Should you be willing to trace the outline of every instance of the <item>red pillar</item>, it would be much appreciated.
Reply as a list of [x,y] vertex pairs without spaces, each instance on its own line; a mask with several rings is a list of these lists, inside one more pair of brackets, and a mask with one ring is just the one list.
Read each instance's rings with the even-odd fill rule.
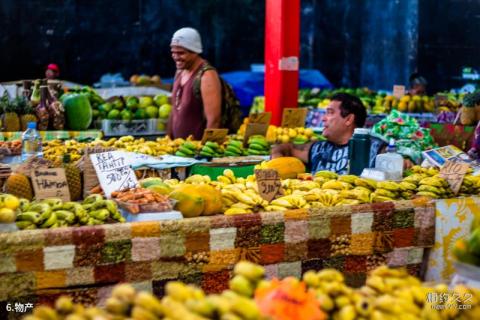
[[266,111],[272,112],[272,118],[271,123],[275,125],[281,125],[282,109],[297,107],[298,102],[299,62],[300,22],[300,0],[266,0],[265,46],[265,105]]

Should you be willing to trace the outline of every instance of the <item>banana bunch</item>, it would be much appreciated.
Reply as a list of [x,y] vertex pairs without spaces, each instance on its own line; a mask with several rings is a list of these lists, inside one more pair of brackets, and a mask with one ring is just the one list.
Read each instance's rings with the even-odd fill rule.
[[290,195],[286,195],[275,199],[271,201],[269,205],[265,206],[265,211],[284,211],[289,209],[293,209],[310,208],[310,206],[303,196],[299,194],[292,194]]
[[377,181],[375,191],[370,195],[371,199],[371,202],[376,202],[393,201],[397,199],[401,198],[401,193],[403,190],[400,184],[394,181]]
[[122,222],[126,222],[120,213],[116,204],[113,200],[106,200],[101,196],[96,194],[88,197],[82,203],[72,202],[64,202],[60,199],[56,198],[50,198],[38,201],[30,202],[23,199],[20,204],[20,211],[17,215],[16,220],[16,224],[19,229],[23,229],[52,228],[77,225],[92,225],[103,224],[111,220]]
[[248,147],[247,151],[248,155],[269,155],[270,153],[270,146],[265,137],[260,135],[254,135],[248,138]]
[[247,189],[244,185],[240,184],[232,184],[234,185],[225,186],[221,191],[222,197],[222,201],[226,209],[224,212],[225,215],[232,215],[249,213],[261,211],[268,206],[268,202],[261,197],[258,192],[252,189]]
[[438,176],[426,177],[419,181],[416,195],[423,196],[435,199],[443,198],[447,198],[453,196],[452,192],[447,181],[437,175]]
[[54,165],[59,166],[62,164],[64,154],[70,154],[70,161],[74,162],[80,159],[83,153],[83,149],[88,145],[85,143],[78,142],[75,140],[68,140],[64,142],[61,140],[58,139],[49,141],[43,143],[43,157],[48,160],[51,161]]
[[176,156],[185,157],[194,157],[196,156],[199,149],[200,145],[198,142],[190,141],[185,141],[178,149],[175,154]]
[[[226,169],[223,171],[223,175],[217,176],[217,181],[222,183],[226,185],[233,184],[234,184],[237,182],[237,178],[234,173],[231,169]],[[243,179],[242,179],[238,181],[243,181]]]
[[478,194],[480,193],[480,176],[466,175],[465,176],[463,180],[459,191],[459,195],[462,196],[467,196],[471,195]]
[[223,148],[216,142],[208,141],[207,141],[200,151],[200,156],[207,157],[222,157],[224,152]]
[[239,140],[236,140],[230,139],[226,145],[224,153],[225,156],[230,156],[235,157],[247,155],[247,153],[244,149],[243,146],[243,142]]
[[185,179],[185,183],[190,184],[194,184],[198,185],[205,184],[209,184],[211,181],[210,177],[207,175],[203,175],[195,174],[190,176]]

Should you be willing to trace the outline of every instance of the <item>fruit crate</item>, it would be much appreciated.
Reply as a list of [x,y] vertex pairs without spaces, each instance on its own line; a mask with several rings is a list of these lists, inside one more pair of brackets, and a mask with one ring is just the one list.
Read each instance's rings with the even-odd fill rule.
[[160,119],[147,119],[126,121],[124,120],[111,120],[105,119],[97,122],[97,128],[103,131],[105,136],[123,136],[130,135],[134,136],[151,135],[160,135],[165,133],[165,131],[158,130],[159,126],[159,122],[161,123],[165,123],[165,121]]

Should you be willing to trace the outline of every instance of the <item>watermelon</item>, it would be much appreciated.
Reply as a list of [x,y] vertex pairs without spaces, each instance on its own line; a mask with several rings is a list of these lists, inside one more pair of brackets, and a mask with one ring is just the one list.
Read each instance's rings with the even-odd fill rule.
[[70,94],[63,99],[66,117],[66,122],[69,129],[74,130],[84,130],[88,129],[92,121],[92,109],[87,95],[83,94]]

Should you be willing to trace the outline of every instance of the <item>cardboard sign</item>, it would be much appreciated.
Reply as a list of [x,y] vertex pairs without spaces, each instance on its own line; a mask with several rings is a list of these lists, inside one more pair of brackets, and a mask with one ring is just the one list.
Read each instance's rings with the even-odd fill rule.
[[260,135],[265,136],[267,132],[268,128],[269,125],[267,124],[251,123],[253,124],[248,123],[246,129],[244,136],[244,140],[243,142],[244,146],[247,146],[249,137],[255,135]]
[[222,144],[224,141],[228,133],[228,129],[205,129],[204,132],[202,139],[202,144],[203,144],[208,141],[216,142],[220,144]]
[[282,123],[281,127],[291,128],[305,127],[305,119],[307,115],[308,110],[305,108],[286,108],[283,110]]
[[406,86],[400,85],[394,85],[393,90],[393,96],[399,99],[404,96],[406,92],[405,87]]
[[94,167],[101,186],[107,198],[111,198],[111,193],[115,191],[121,191],[127,189],[137,187],[138,182],[134,172],[132,169],[125,153],[121,151],[112,151],[108,152],[91,154],[90,158]]
[[443,166],[440,171],[440,177],[441,177],[448,181],[449,184],[452,191],[456,194],[458,193],[463,181],[464,177],[466,173],[469,168],[469,164],[459,162],[455,162],[447,160]]
[[277,171],[273,169],[256,169],[255,174],[257,182],[258,190],[261,197],[267,201],[271,201],[277,197],[283,194],[281,187],[281,182]]
[[270,124],[271,116],[272,116],[271,112],[263,112],[259,113],[253,113],[249,115],[249,123],[255,123],[266,124]]
[[39,200],[53,197],[62,199],[64,201],[69,201],[71,200],[64,168],[35,168],[37,169],[32,169],[31,174],[32,183],[35,194],[35,198]]

